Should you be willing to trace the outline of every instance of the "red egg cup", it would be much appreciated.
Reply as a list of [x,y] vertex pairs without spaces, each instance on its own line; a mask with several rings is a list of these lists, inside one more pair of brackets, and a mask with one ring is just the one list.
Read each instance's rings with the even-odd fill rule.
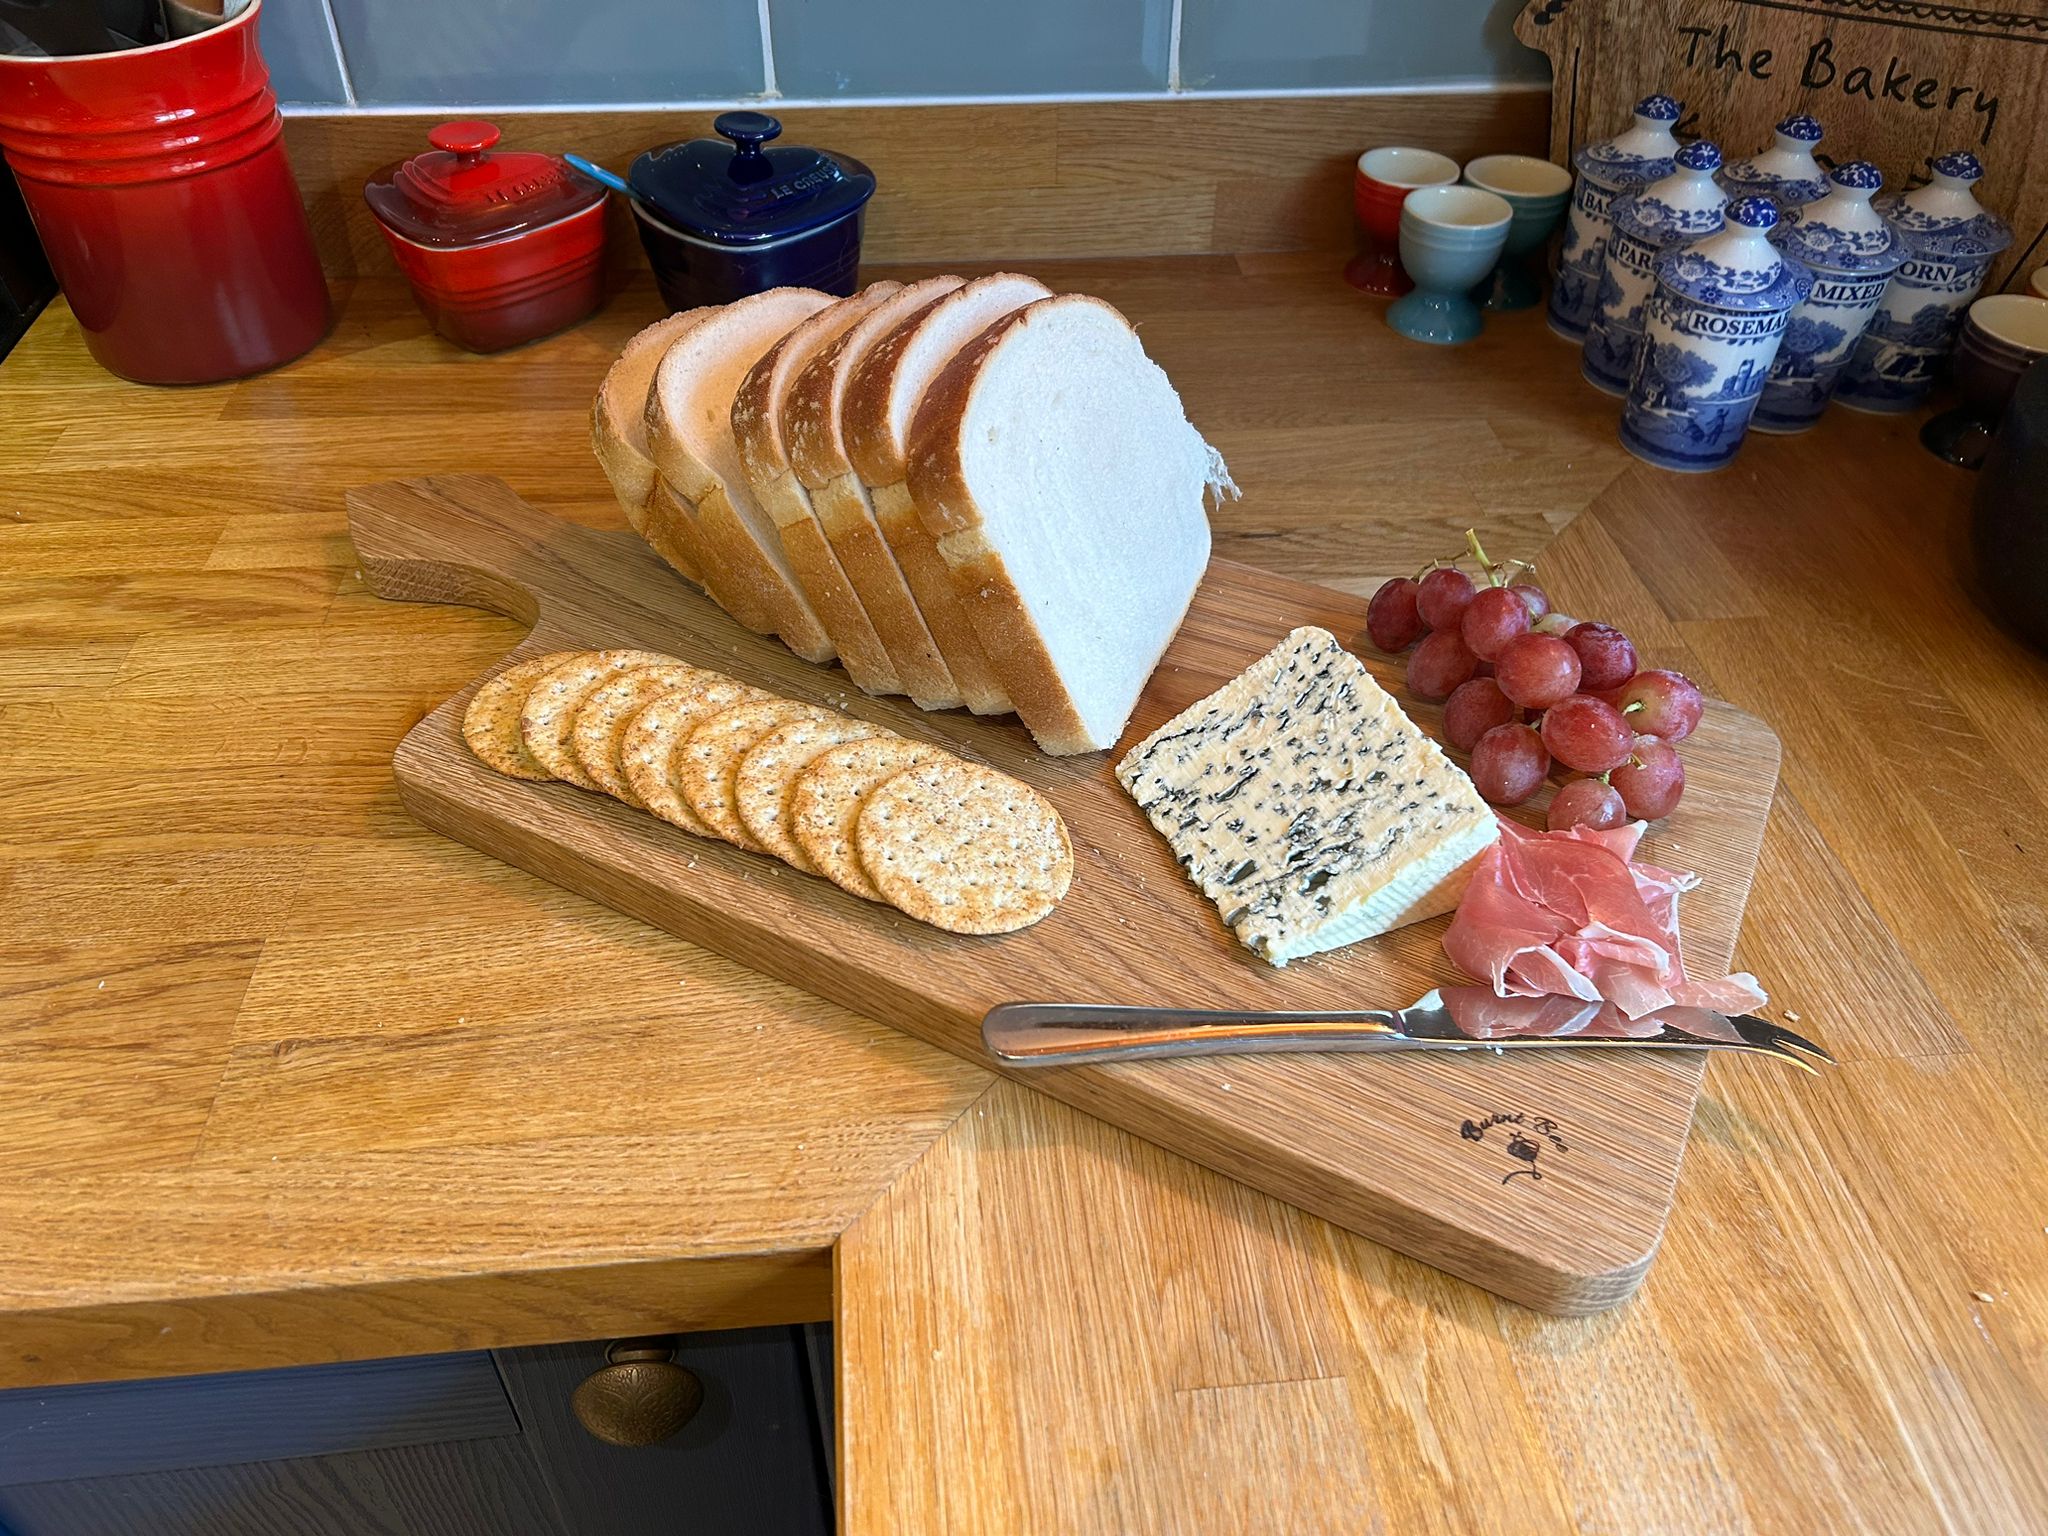
[[1402,266],[1399,254],[1399,229],[1402,206],[1410,192],[1422,187],[1456,184],[1460,171],[1456,162],[1432,151],[1405,147],[1381,147],[1360,155],[1354,175],[1354,205],[1359,237],[1357,254],[1347,263],[1343,275],[1352,286],[1373,296],[1393,298],[1410,292],[1414,285]]

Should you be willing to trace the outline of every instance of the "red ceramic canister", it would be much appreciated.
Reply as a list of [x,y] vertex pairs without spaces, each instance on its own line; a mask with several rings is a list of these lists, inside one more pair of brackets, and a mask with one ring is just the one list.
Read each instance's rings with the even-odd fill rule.
[[146,384],[204,383],[247,376],[289,361],[315,345],[330,324],[329,297],[281,137],[281,121],[256,42],[261,0],[228,22],[171,42],[116,52],[64,57],[0,56],[0,141],[91,354],[113,373]]
[[467,120],[439,125],[428,133],[431,150],[378,171],[365,186],[365,196],[420,306],[440,334],[468,350],[493,353],[561,330],[587,317],[601,301],[606,189],[552,154],[492,150],[500,131],[487,121]]

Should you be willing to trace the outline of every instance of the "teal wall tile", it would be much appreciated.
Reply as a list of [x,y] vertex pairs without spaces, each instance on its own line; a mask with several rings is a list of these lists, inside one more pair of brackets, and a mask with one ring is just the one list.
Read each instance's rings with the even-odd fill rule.
[[272,88],[281,103],[331,105],[346,102],[340,65],[328,24],[324,0],[265,0],[258,20],[260,46],[271,77]]
[[1172,25],[1172,0],[769,0],[778,89],[787,97],[927,96],[1159,91],[1166,87]]
[[1548,82],[1549,66],[1543,56],[1518,43],[1511,28],[1524,0],[1184,0],[1180,80],[1185,89],[1271,89],[1411,85],[1473,80]]
[[436,105],[729,99],[760,92],[764,83],[756,0],[494,0],[332,0],[346,61],[359,103],[430,103]]

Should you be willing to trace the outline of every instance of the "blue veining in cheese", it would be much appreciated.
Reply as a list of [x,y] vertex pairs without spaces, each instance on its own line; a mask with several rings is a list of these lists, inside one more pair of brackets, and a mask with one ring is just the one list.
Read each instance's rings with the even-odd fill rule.
[[1299,628],[1225,688],[1190,707],[1130,751],[1118,765],[1118,777],[1243,943],[1273,964],[1338,947],[1454,908],[1473,863],[1498,835],[1495,817],[1466,774],[1411,722],[1356,658],[1321,628]]

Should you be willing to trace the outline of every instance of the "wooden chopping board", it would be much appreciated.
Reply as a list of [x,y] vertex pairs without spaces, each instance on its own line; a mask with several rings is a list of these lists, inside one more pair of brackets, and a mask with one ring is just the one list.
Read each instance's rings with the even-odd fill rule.
[[[952,937],[724,843],[695,839],[643,813],[565,784],[536,785],[499,776],[469,754],[459,728],[473,686],[425,717],[399,744],[394,767],[404,803],[426,825],[579,893],[983,1064],[979,1020],[997,1001],[1050,1000],[1298,1008],[1404,1005],[1453,974],[1439,947],[1445,918],[1276,971],[1240,948],[1112,775],[1116,753],[1061,759],[1040,755],[1018,722],[933,713],[860,694],[836,668],[817,668],[736,625],[629,533],[592,530],[531,508],[496,479],[464,476],[379,484],[349,493],[350,531],[367,584],[382,597],[485,607],[532,626],[514,658],[560,649],[629,646],[660,650],[794,698],[839,708],[1013,772],[1045,792],[1065,815],[1077,850],[1074,888],[1055,914],[1022,933],[990,938]],[[1471,1055],[1215,1058],[1018,1071],[1030,1084],[1235,1178],[1536,1309],[1573,1315],[1615,1305],[1639,1285],[1665,1224],[1705,1064],[1687,1055]],[[1645,849],[1658,864],[1699,871],[1705,885],[1685,900],[1687,951],[1700,971],[1725,965],[1732,949],[1777,778],[1777,738],[1755,718],[1718,704],[1686,747],[1688,796]],[[1320,624],[1347,641],[1363,627],[1363,599],[1219,560],[1138,707],[1127,743],[1222,684],[1297,625]],[[1390,686],[1400,670],[1368,655],[1367,664]],[[1423,706],[1416,717],[1434,731],[1440,712]]]

